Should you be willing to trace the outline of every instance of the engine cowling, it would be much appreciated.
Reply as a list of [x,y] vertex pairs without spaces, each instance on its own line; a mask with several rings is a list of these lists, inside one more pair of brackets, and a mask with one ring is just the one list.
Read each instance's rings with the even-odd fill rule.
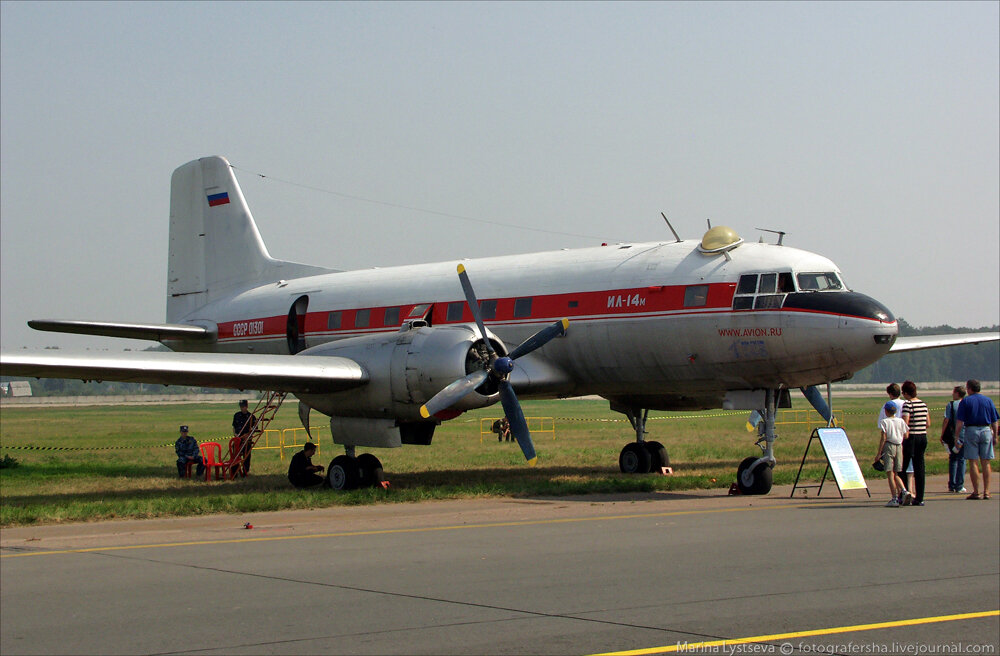
[[[397,333],[369,335],[335,341],[313,347],[299,353],[300,357],[336,356],[350,358],[365,368],[370,377],[368,384],[348,391],[324,395],[301,395],[301,400],[314,409],[330,416],[393,419],[402,422],[424,421],[419,414],[419,408],[438,392],[453,381],[483,368],[486,350],[477,332],[467,325],[437,327],[404,327]],[[461,411],[489,406],[500,400],[492,381],[488,381],[452,408]],[[500,339],[488,332],[488,338],[498,355],[506,355],[506,348]]]

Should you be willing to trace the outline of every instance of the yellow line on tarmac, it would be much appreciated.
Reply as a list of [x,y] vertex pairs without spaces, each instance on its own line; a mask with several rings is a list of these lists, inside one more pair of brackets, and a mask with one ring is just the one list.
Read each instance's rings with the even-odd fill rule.
[[602,653],[593,656],[640,656],[670,653],[682,653],[719,647],[723,648],[736,645],[767,642],[817,636],[900,627],[936,623],[1000,616],[1000,610],[987,611],[901,620],[785,633],[693,643],[689,642],[680,642],[675,645],[624,651]]
[[[682,516],[816,507],[817,503],[828,505],[818,500],[812,500],[807,503],[798,502],[767,506],[698,510],[674,511],[655,513],[641,513],[603,516],[548,519],[454,525],[435,527],[423,527],[361,531],[353,531],[300,535],[236,538],[165,543],[125,545],[17,553],[0,555],[0,559],[127,550],[260,542],[364,536],[431,532],[557,524]],[[829,503],[842,501],[833,498]]]

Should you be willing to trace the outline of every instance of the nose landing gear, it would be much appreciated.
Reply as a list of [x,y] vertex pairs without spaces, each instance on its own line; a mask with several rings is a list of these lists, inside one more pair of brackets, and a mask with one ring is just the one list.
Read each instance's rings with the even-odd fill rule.
[[769,388],[765,393],[765,407],[763,413],[763,433],[756,443],[761,449],[763,453],[760,458],[749,457],[743,460],[737,470],[737,486],[741,494],[756,495],[765,495],[771,490],[773,478],[773,469],[776,463],[773,451],[773,444],[777,437],[774,430],[775,424],[777,393]]

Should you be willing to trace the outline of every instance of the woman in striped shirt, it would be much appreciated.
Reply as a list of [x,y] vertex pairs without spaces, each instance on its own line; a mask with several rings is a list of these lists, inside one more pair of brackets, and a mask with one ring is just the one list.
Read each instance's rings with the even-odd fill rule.
[[924,506],[925,470],[925,454],[927,446],[927,435],[929,427],[929,413],[926,404],[917,397],[917,389],[914,382],[907,380],[902,384],[902,393],[904,401],[901,418],[908,424],[909,432],[907,439],[910,443],[910,448],[904,451],[903,471],[907,470],[911,458],[913,465],[913,473],[909,475],[908,489],[914,491],[913,506]]

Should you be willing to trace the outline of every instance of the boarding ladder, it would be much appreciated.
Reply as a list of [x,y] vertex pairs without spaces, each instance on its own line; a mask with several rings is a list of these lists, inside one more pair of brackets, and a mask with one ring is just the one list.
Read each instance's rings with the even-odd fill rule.
[[[238,453],[233,455],[232,462],[241,463],[232,467],[228,477],[233,478],[237,475],[245,476],[249,470],[249,459],[253,448],[275,416],[287,394],[286,392],[276,391],[266,391],[258,401],[251,414],[254,428],[249,438],[241,443]],[[241,464],[246,462],[245,467]]]

